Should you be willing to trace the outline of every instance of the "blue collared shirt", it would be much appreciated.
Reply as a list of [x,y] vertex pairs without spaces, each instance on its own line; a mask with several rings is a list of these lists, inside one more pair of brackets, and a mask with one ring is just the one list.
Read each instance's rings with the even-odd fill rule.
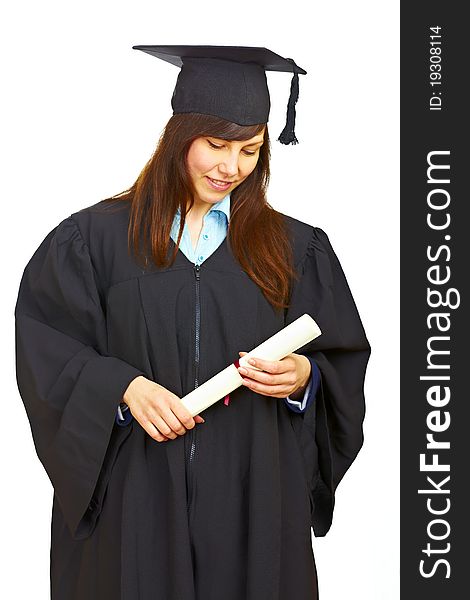
[[[192,263],[200,265],[215,251],[224,240],[227,234],[228,225],[230,218],[230,192],[221,200],[213,205],[203,218],[203,225],[196,246],[193,247],[187,223],[184,226],[179,248]],[[287,406],[295,412],[304,412],[313,400],[317,392],[320,378],[319,370],[314,360],[308,357],[311,364],[311,374],[302,400],[294,400],[288,397],[284,399]],[[115,421],[120,425],[127,425],[133,418],[127,406],[118,407],[118,414]],[[180,223],[180,212],[178,208],[174,218],[170,234],[176,244]]]

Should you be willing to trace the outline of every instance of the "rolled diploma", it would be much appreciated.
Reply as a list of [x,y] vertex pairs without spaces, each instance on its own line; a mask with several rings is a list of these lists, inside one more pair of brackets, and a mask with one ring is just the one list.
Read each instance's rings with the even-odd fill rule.
[[[305,314],[300,317],[239,359],[239,366],[245,366],[251,357],[272,361],[280,360],[289,354],[321,335],[320,328],[310,315]],[[193,417],[224,397],[228,394],[242,385],[243,379],[240,375],[236,366],[233,363],[185,396],[181,400]],[[257,368],[249,365],[252,370]]]

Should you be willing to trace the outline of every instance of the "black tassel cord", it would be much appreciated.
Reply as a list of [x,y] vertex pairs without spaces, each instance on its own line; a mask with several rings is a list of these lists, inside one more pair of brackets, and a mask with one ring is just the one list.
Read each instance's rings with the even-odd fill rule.
[[[294,70],[294,74],[291,81],[290,93],[287,110],[286,124],[278,139],[281,143],[286,145],[291,144],[298,144],[298,141],[295,135],[295,120],[296,114],[295,107],[299,94],[299,80],[298,73]],[[291,59],[286,59],[294,64],[294,69],[296,68],[295,62]]]

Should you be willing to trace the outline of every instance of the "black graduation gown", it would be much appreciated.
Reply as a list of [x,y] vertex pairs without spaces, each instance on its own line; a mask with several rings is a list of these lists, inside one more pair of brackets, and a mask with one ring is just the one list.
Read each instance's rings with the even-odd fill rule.
[[[287,216],[299,278],[295,284],[289,310],[277,314],[234,258],[227,238],[197,270],[180,250],[172,267],[141,269],[127,252],[128,205],[110,208],[101,202],[67,217],[46,236],[24,270],[15,311],[17,380],[30,423],[36,450],[54,488],[51,533],[51,600],[288,600],[312,600],[317,597],[316,573],[311,544],[311,524],[317,536],[325,535],[331,524],[335,488],[362,446],[362,423],[364,415],[363,382],[370,349],[345,277],[324,231]],[[290,411],[281,400],[254,393],[243,386],[232,393],[229,406],[220,401],[201,413],[206,422],[171,441],[156,443],[134,419],[126,428],[115,424],[116,409],[128,384],[141,373],[182,397],[238,358],[238,350],[248,351],[306,312],[318,322],[323,334],[299,351],[316,359],[321,373],[321,386],[316,399],[304,414]]]

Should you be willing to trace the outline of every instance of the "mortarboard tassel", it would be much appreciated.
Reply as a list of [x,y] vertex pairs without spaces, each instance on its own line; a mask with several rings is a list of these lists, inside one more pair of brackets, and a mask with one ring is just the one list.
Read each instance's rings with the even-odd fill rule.
[[[299,93],[299,81],[298,74],[295,70],[291,83],[291,87],[287,110],[287,115],[286,124],[278,139],[283,144],[298,144],[294,129],[295,127],[295,118],[296,114],[295,109],[295,105],[298,99]],[[296,66],[294,61],[290,58],[285,59],[291,62]]]

